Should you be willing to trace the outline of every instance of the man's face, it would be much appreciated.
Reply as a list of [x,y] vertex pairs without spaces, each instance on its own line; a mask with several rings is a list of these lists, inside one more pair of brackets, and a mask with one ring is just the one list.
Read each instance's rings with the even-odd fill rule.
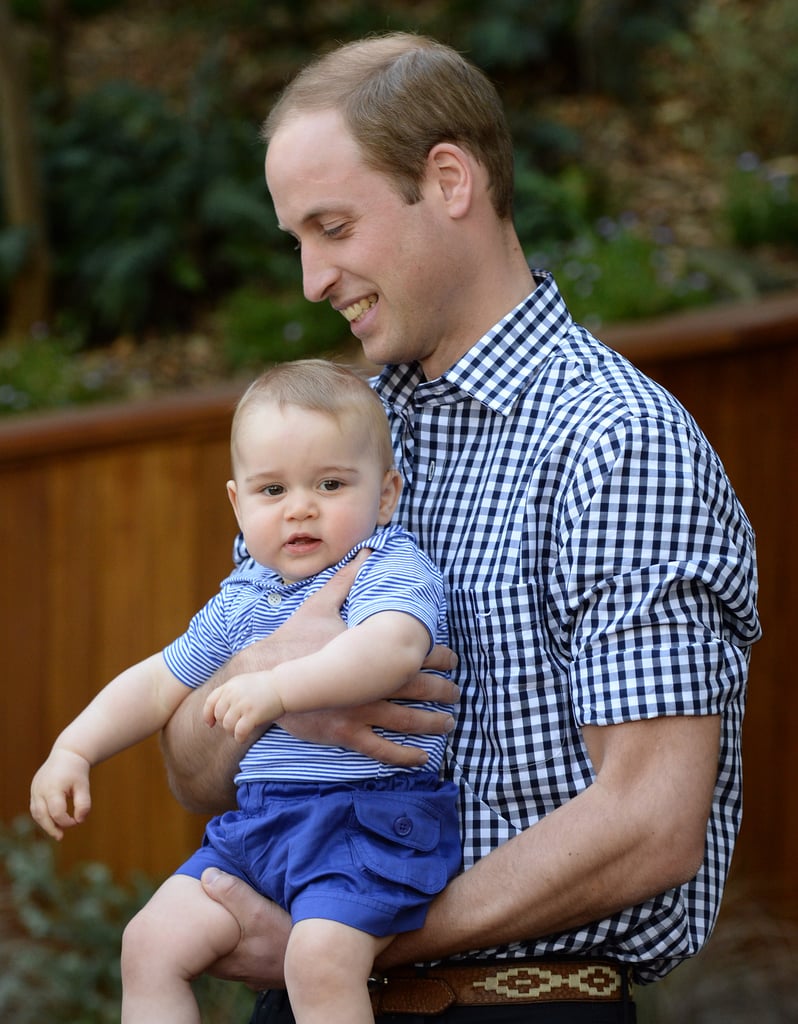
[[447,260],[447,218],[431,178],[422,185],[422,201],[408,206],[388,177],[368,167],[337,111],[327,110],[292,115],[276,132],[267,150],[266,178],[281,228],[295,237],[301,251],[304,295],[313,302],[326,300],[348,320],[368,359],[381,365],[421,360],[428,377],[439,376],[455,359],[449,357],[453,343],[460,344],[456,315],[462,298],[451,260]]

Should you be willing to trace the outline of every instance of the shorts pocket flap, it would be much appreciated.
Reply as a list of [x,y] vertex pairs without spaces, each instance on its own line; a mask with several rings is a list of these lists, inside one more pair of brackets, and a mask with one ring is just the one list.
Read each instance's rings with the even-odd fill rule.
[[441,829],[439,817],[434,807],[426,807],[423,798],[413,798],[380,792],[354,794],[354,808],[356,816],[361,826],[399,845],[422,851],[430,851],[436,848],[440,841]]
[[435,895],[444,888],[448,880],[447,868],[443,859],[435,852],[413,850],[407,847],[398,847],[394,844],[380,850],[362,836],[356,834],[350,837],[358,859],[364,869],[372,875],[396,885],[407,887],[427,896]]

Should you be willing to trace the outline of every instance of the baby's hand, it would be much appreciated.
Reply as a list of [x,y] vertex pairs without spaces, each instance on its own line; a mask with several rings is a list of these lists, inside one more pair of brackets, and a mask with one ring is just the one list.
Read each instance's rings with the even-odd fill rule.
[[[34,777],[31,787],[30,811],[34,819],[49,835],[58,840],[64,836],[64,829],[81,823],[86,819],[91,807],[89,780],[90,764],[85,758],[71,751],[56,747]],[[72,813],[68,810],[71,799]]]
[[246,743],[261,726],[269,725],[285,712],[267,673],[260,672],[235,676],[209,694],[204,707],[204,719],[210,727],[218,723],[240,743]]

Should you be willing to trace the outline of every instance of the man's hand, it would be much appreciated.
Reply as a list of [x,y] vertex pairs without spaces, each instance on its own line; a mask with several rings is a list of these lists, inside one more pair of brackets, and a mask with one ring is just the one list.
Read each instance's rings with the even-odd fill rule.
[[235,790],[232,779],[243,752],[241,745],[221,730],[208,730],[202,716],[208,693],[236,675],[271,668],[283,662],[318,650],[345,629],[340,610],[359,570],[370,552],[365,548],[336,573],[324,587],[306,601],[289,620],[268,637],[249,646],[237,654],[205,684],[192,692],[180,705],[162,732],[161,745],[171,791],[181,804],[194,813],[219,813],[235,805]]
[[211,967],[209,973],[224,980],[243,982],[251,988],[257,990],[269,988],[284,989],[283,964],[291,923],[290,916],[278,906],[260,895],[242,881],[215,868],[208,868],[203,873],[201,881],[204,890],[209,897],[224,906],[239,923],[241,938],[235,949]]
[[[299,739],[311,742],[340,746],[396,767],[418,767],[426,763],[427,753],[414,746],[400,745],[377,734],[375,727],[400,733],[433,735],[449,733],[455,724],[452,716],[444,712],[429,711],[384,700],[351,708],[289,714],[280,719],[280,726]],[[399,700],[432,701],[445,704],[455,704],[459,699],[459,689],[453,682],[436,673],[452,670],[457,664],[457,657],[447,647],[439,646],[434,648],[424,663],[424,670],[392,696]]]
[[[358,571],[370,553],[366,549],[336,573],[326,585],[311,597],[271,636],[248,647],[235,656],[218,674],[184,700],[162,734],[162,749],[173,794],[187,809],[199,813],[218,813],[235,805],[234,790],[231,781],[243,752],[241,745],[222,731],[207,729],[202,714],[209,691],[236,675],[267,669],[318,650],[346,629],[340,611]],[[452,715],[405,706],[385,700],[355,708],[287,715],[280,718],[280,725],[298,738],[312,742],[340,746],[398,767],[423,766],[427,755],[416,747],[398,745],[374,733],[375,727],[402,733],[435,735],[448,733],[453,727]],[[395,694],[396,699],[456,703],[460,696],[456,685],[436,673],[453,670],[458,660],[448,648],[436,647],[425,661],[424,670]]]

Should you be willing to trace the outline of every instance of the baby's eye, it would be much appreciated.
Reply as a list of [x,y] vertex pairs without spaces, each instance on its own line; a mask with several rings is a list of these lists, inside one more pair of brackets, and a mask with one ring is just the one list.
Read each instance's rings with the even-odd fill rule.
[[267,484],[262,490],[263,493],[270,497],[277,497],[284,493],[284,487],[279,484]]
[[321,481],[320,488],[323,492],[334,492],[342,487],[341,481],[332,479]]

